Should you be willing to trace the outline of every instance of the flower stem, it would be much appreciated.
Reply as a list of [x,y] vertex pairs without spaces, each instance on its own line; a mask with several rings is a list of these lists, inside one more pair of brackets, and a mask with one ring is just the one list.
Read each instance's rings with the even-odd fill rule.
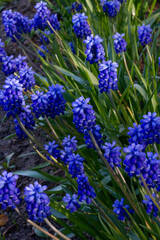
[[25,219],[21,214],[18,208],[16,206],[15,210],[18,214],[30,224],[45,234],[55,240],[60,240],[60,239],[51,234],[42,228],[38,225],[32,221],[28,219]]
[[48,226],[50,226],[51,229],[64,239],[67,240],[71,240],[67,237],[56,228],[54,227],[50,221],[46,218],[44,220]]
[[60,142],[60,140],[58,136],[52,126],[50,122],[46,116],[45,115],[45,120],[46,120],[50,128],[53,133],[53,134],[58,142]]

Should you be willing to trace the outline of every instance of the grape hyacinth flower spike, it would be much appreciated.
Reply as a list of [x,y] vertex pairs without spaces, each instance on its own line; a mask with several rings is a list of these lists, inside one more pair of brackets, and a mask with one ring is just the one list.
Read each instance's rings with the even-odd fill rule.
[[94,125],[95,127],[95,119],[96,121],[95,113],[92,106],[89,104],[88,103],[90,100],[90,98],[84,99],[84,98],[82,95],[80,98],[75,100],[76,101],[72,103],[73,109],[73,122],[80,133],[83,133],[85,128],[86,129],[89,131],[91,130]]
[[[51,155],[56,159],[60,157],[60,150],[58,149],[59,147],[58,143],[57,145],[55,141],[52,142],[47,143],[49,144],[44,145],[44,149]],[[52,159],[47,155],[47,159],[50,160]]]
[[88,38],[86,39],[82,42],[86,43],[86,48],[85,53],[87,56],[86,60],[90,62],[90,64],[97,63],[100,61],[104,60],[105,58],[105,54],[104,49],[101,43],[102,41],[103,43],[103,39],[102,39],[97,35],[94,37],[92,33],[91,35],[86,37]]
[[126,50],[127,42],[122,38],[126,35],[125,34],[121,34],[117,33],[113,36],[114,41],[114,45],[116,53],[119,53],[127,51]]
[[121,151],[120,153],[121,147],[116,147],[116,145],[115,147],[116,143],[114,140],[112,144],[111,143],[107,143],[107,141],[103,147],[102,145],[102,149],[106,150],[105,151],[104,156],[109,163],[112,169],[114,169],[114,167],[121,167],[121,164],[120,164],[122,160],[120,157],[121,155]]
[[133,214],[134,212],[134,210],[130,209],[130,206],[128,205],[124,205],[124,198],[121,198],[120,202],[117,198],[115,201],[113,205],[112,206],[114,207],[113,212],[117,215],[119,220],[121,221],[125,221],[126,218],[130,218],[129,217],[126,211],[125,212],[125,208],[128,212],[129,211],[130,214]]
[[99,88],[101,93],[106,92],[110,92],[110,90],[118,90],[118,87],[117,83],[118,81],[117,76],[117,72],[118,64],[116,62],[112,62],[111,60],[107,61],[103,61],[103,62],[99,64],[99,70],[100,74],[98,75],[99,81]]
[[125,165],[125,170],[128,174],[130,177],[137,176],[139,177],[141,175],[142,171],[146,166],[146,155],[144,151],[143,153],[144,147],[144,145],[142,145],[133,143],[127,147],[126,147],[122,150],[127,154],[123,162],[124,167]]
[[20,114],[22,111],[25,104],[24,97],[22,91],[23,91],[23,87],[21,83],[20,85],[18,78],[13,75],[10,75],[5,82],[4,87],[3,85],[4,90],[3,93],[4,97],[2,101],[2,104],[3,110],[7,112],[7,117],[11,116],[11,114],[14,118],[16,115],[16,114]]
[[6,56],[7,55],[5,50],[4,47],[5,44],[3,43],[1,39],[0,40],[0,62],[2,62],[2,58]]
[[137,30],[138,34],[138,37],[139,41],[142,45],[143,46],[144,46],[152,41],[152,28],[151,30],[150,25],[147,25],[143,24],[143,25],[138,27],[138,32]]
[[91,30],[89,25],[87,21],[88,17],[84,15],[86,14],[84,13],[81,14],[81,13],[78,14],[77,12],[74,16],[73,14],[72,21],[73,25],[73,29],[78,38],[82,39],[88,37],[86,36],[90,36],[91,34]]
[[119,0],[109,1],[105,0],[101,0],[101,4],[103,7],[103,11],[108,14],[109,17],[116,17],[118,12],[119,12],[121,4]]
[[[157,217],[158,215],[159,210],[153,202],[151,198],[149,197],[151,196],[145,195],[145,197],[146,199],[142,201],[146,206],[147,208],[146,212],[148,213],[146,214],[153,214],[154,217]],[[153,198],[157,199],[156,198],[156,195],[154,193],[152,194]]]
[[67,203],[66,209],[70,210],[71,213],[75,212],[76,210],[77,212],[77,208],[78,210],[81,206],[78,202],[77,197],[78,199],[78,195],[77,194],[73,194],[73,196],[69,195],[71,194],[65,194],[67,195],[63,197],[63,201],[66,203]]
[[13,173],[8,173],[7,171],[3,171],[2,175],[0,175],[0,201],[1,207],[2,209],[6,209],[8,207],[12,207],[10,208],[15,209],[17,205],[19,205],[21,200],[20,197],[20,192],[19,190],[16,186],[16,181],[18,178],[18,176],[17,175],[13,175]]
[[29,186],[26,186],[24,192],[25,199],[24,197],[24,199],[26,203],[26,209],[28,213],[30,221],[31,220],[41,222],[51,214],[49,205],[50,201],[48,197],[44,192],[47,188],[47,186],[43,185],[45,186],[40,185],[36,180],[34,183],[35,184],[29,184]]

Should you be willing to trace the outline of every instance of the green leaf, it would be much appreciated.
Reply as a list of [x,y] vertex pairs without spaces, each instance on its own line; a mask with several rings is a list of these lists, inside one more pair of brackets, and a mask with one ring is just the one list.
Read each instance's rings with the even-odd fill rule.
[[[35,234],[40,237],[47,238],[49,237],[38,229],[34,227],[33,227]],[[46,228],[42,227],[44,230],[48,232],[48,230]]]

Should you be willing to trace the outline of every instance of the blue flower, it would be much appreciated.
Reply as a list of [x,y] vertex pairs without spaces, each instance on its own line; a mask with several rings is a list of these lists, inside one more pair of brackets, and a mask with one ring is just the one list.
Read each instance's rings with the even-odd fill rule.
[[64,114],[65,106],[66,102],[64,98],[63,94],[65,91],[62,85],[57,84],[55,85],[49,86],[49,90],[46,95],[47,95],[47,104],[46,111],[45,115],[54,119],[56,115],[57,116],[61,114]]
[[11,37],[14,42],[15,40],[14,35],[18,38],[20,38],[19,34],[17,34],[16,20],[15,22],[14,17],[14,13],[13,15],[12,10],[6,10],[8,11],[3,11],[2,14],[2,21],[5,29],[6,35],[7,37]]
[[22,91],[23,91],[22,84],[20,84],[18,78],[12,75],[10,76],[9,76],[5,82],[4,87],[3,85],[4,90],[3,95],[4,93],[4,98],[2,102],[2,106],[5,112],[6,111],[7,111],[7,115],[8,117],[12,115],[14,118],[16,114],[20,114],[22,111],[25,104],[25,103]]
[[90,100],[90,98],[84,99],[84,98],[82,95],[80,98],[75,100],[76,101],[72,103],[73,108],[74,107],[72,111],[73,111],[73,122],[76,126],[76,127],[80,133],[83,133],[85,128],[86,129],[89,131],[95,126],[95,119],[96,121],[95,113],[92,106],[89,104],[88,103]]
[[62,162],[66,165],[68,165],[69,161],[70,154],[71,156],[73,154],[73,150],[69,147],[65,147],[64,150],[60,150],[60,158]]
[[140,144],[143,144],[144,141],[143,140],[142,130],[141,125],[137,125],[136,123],[133,123],[133,129],[132,127],[128,127],[129,131],[127,134],[131,137],[128,141],[129,141],[130,145],[132,143]]
[[[52,14],[49,19],[49,21],[52,27],[55,31],[58,30],[60,30],[60,22],[59,22],[57,14]],[[50,31],[53,33],[54,33],[52,29],[50,27]]]
[[96,195],[93,187],[91,186],[90,185],[88,179],[88,177],[83,173],[82,175],[78,175],[77,177],[78,189],[78,195],[80,196],[79,201],[81,202],[86,201],[87,204],[90,204],[91,203],[91,199],[96,197]]
[[126,147],[122,150],[127,154],[123,162],[124,166],[125,166],[125,170],[128,174],[131,177],[136,176],[140,176],[140,175],[142,172],[143,168],[147,167],[146,166],[146,154],[143,152],[142,151],[144,150],[144,146],[139,144],[132,143],[132,144],[127,147]]
[[[160,177],[160,160],[157,160],[158,155],[157,153],[153,154],[152,152],[149,152],[147,153],[146,166],[142,171],[143,178],[144,178],[149,188],[155,188],[158,183],[159,183]],[[142,183],[141,183],[142,185],[144,184]]]
[[138,37],[139,41],[142,45],[143,46],[151,42],[152,41],[151,36],[152,38],[152,28],[151,30],[150,25],[147,25],[143,24],[143,25],[138,27],[138,32],[137,30],[138,34]]
[[[57,145],[55,141],[52,142],[49,142],[48,145],[44,145],[44,149],[51,155],[56,159],[60,157],[60,150],[58,149],[59,147],[58,143]],[[53,160],[48,156],[47,154],[47,159],[49,160]]]
[[[102,136],[100,132],[101,128],[99,125],[95,125],[91,130],[92,133],[99,147],[101,147],[101,146],[103,143]],[[86,130],[84,130],[84,135],[85,143],[87,146],[87,148],[95,148],[91,138],[88,131]]]
[[0,38],[0,62],[2,62],[2,58],[6,56],[7,55],[6,52],[4,48],[4,44]]
[[40,118],[38,117],[42,116],[44,117],[46,109],[47,101],[47,95],[43,93],[45,92],[41,91],[43,92],[36,91],[35,94],[31,95],[32,103],[33,112],[35,113],[36,118]]
[[84,172],[84,168],[83,164],[84,158],[82,157],[78,154],[75,154],[73,153],[69,155],[68,158],[68,166],[69,164],[68,168],[69,172],[72,176],[72,178],[74,178],[78,176],[78,175],[83,173]]
[[15,57],[15,62],[17,70],[18,70],[23,67],[27,66],[27,62],[23,60],[26,60],[26,56],[23,56],[19,55],[16,59]]
[[25,91],[32,89],[30,88],[35,85],[34,72],[32,71],[32,67],[29,68],[27,65],[25,66],[21,68],[20,67],[19,73],[19,77],[20,75],[19,82],[24,86],[22,87],[26,90]]
[[21,13],[17,12],[12,12],[12,10],[6,10],[8,11],[3,11],[2,15],[2,19],[5,29],[6,34],[7,36],[12,38],[12,41],[15,41],[15,37],[20,39],[22,33],[29,33],[31,31],[32,27],[32,20],[27,17],[24,17]]
[[18,176],[17,175],[13,175],[13,173],[8,173],[7,171],[3,171],[2,175],[0,175],[0,204],[2,205],[1,207],[2,209],[6,209],[8,207],[12,207],[10,208],[15,209],[17,204],[18,205],[19,205],[21,200],[20,197],[20,192],[18,188],[16,186],[16,181],[18,178]]
[[[29,105],[28,105],[24,107],[22,112],[19,115],[19,117],[22,123],[26,129],[33,130],[33,129],[35,125],[35,123],[34,118],[31,112],[30,107]],[[18,119],[14,119],[16,134],[17,135],[19,139],[26,138],[27,136],[20,126],[17,120]]]
[[121,221],[125,221],[126,218],[130,219],[129,218],[129,217],[127,213],[127,211],[131,214],[135,213],[134,212],[134,210],[130,209],[130,206],[128,205],[124,205],[124,198],[121,198],[120,202],[117,198],[115,201],[113,205],[112,205],[114,209],[113,208],[113,212],[117,215],[119,220]]
[[66,148],[71,148],[72,151],[77,151],[77,141],[75,136],[71,138],[71,137],[69,134],[68,136],[64,138],[62,142],[62,146],[65,148],[68,147]]
[[117,72],[118,64],[116,62],[112,62],[111,60],[107,61],[103,61],[103,62],[99,64],[99,68],[100,74],[98,75],[99,81],[99,88],[101,93],[105,92],[109,92],[111,90],[117,90],[118,88],[117,81],[118,83],[117,76]]
[[50,201],[48,197],[44,192],[45,189],[46,191],[47,186],[42,186],[36,181],[35,180],[34,185],[29,183],[29,186],[26,186],[24,192],[25,197],[24,199],[26,203],[26,209],[28,213],[29,217],[30,220],[42,222],[44,218],[46,218],[51,214],[49,205]]
[[86,60],[90,62],[90,64],[96,63],[100,61],[105,59],[105,54],[104,49],[101,43],[102,42],[104,41],[97,35],[94,37],[93,38],[93,34],[89,35],[91,36],[87,36],[87,39],[82,42],[86,43],[86,48],[85,53],[87,56]]
[[101,3],[101,4],[103,7],[103,11],[109,15],[109,17],[113,17],[117,16],[118,11],[119,12],[121,4],[119,1],[119,0],[110,1],[102,0]]
[[[40,35],[41,37],[40,40],[43,45],[45,43],[45,44],[49,44],[50,42],[47,36],[49,36],[51,34],[51,31],[50,30],[47,30],[47,29],[44,31],[44,34],[43,33]],[[48,35],[46,36],[46,35]]]
[[102,149],[106,150],[105,151],[104,156],[109,163],[112,168],[113,170],[114,168],[115,167],[121,167],[121,164],[120,164],[122,160],[120,157],[121,155],[121,151],[120,153],[121,147],[115,147],[116,143],[114,140],[112,144],[111,143],[107,143],[107,141],[103,147],[102,145]]
[[77,199],[78,195],[77,194],[73,194],[72,198],[70,195],[71,194],[65,194],[67,195],[63,197],[63,201],[66,203],[67,203],[66,209],[70,210],[71,213],[75,212],[76,210],[77,212],[77,208],[78,209],[82,206],[78,203]]
[[6,55],[2,57],[2,67],[3,71],[6,76],[12,74],[17,71],[17,69],[15,59],[13,59],[13,55],[9,56]]
[[76,12],[80,12],[84,9],[83,8],[82,4],[76,3],[78,2],[73,2],[73,3],[71,7],[71,11]]
[[119,53],[127,51],[126,50],[127,42],[122,38],[126,35],[125,34],[121,34],[117,33],[113,36],[114,41],[114,45],[116,53]]
[[158,64],[160,67],[160,57],[158,57]]
[[[38,53],[41,57],[45,58],[45,54],[49,52],[49,51],[45,45],[41,45],[41,47],[40,45],[37,51]],[[40,49],[39,50],[39,48],[40,48]]]
[[140,120],[141,124],[143,140],[145,143],[146,144],[151,144],[155,142],[155,143],[159,144],[160,142],[160,117],[156,117],[157,113],[153,112],[154,113],[148,112],[148,114],[143,116],[143,119]]
[[84,15],[86,14],[84,13],[81,14],[81,13],[78,14],[77,12],[74,16],[73,14],[72,20],[73,26],[74,31],[78,38],[82,38],[80,39],[86,38],[86,37],[91,35],[91,30],[86,19],[88,19],[88,17]]
[[[146,214],[153,214],[154,217],[157,217],[158,215],[159,210],[158,209],[156,206],[153,202],[151,198],[149,197],[151,196],[145,195],[145,197],[146,199],[142,201],[146,206],[147,208],[146,212],[148,213]],[[156,195],[154,194],[152,194],[153,198],[155,198],[155,202],[156,200]]]
[[34,26],[35,30],[38,29],[43,30],[48,26],[47,21],[48,20],[49,20],[51,12],[50,11],[47,7],[47,3],[42,1],[40,1],[40,2],[36,4],[35,8],[36,10],[36,14],[34,16]]

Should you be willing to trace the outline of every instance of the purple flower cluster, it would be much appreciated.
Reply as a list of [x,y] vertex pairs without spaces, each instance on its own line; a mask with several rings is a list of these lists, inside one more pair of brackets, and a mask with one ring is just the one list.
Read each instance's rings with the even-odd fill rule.
[[0,64],[2,62],[2,58],[6,56],[7,55],[5,50],[4,47],[5,44],[3,43],[1,39],[0,40]]
[[143,178],[144,178],[149,188],[155,188],[158,183],[159,186],[160,182],[160,160],[157,160],[158,154],[154,154],[151,152],[149,152],[147,153],[146,166],[142,171]]
[[[101,147],[101,146],[103,143],[102,136],[100,132],[101,128],[99,125],[95,125],[91,130],[92,133],[99,147]],[[86,130],[84,130],[84,135],[85,143],[87,146],[87,148],[95,148],[94,146],[91,138],[88,131]]]
[[120,153],[121,147],[115,147],[116,143],[114,140],[112,144],[111,143],[107,143],[107,141],[103,147],[102,145],[102,149],[106,150],[105,151],[104,156],[109,163],[112,169],[114,169],[114,167],[121,167],[121,164],[120,164],[122,160],[120,157],[121,155],[121,151]]
[[67,165],[69,164],[69,159],[71,154],[72,156],[73,152],[77,151],[77,141],[75,137],[70,138],[72,137],[69,134],[68,136],[64,138],[62,144],[63,148],[64,149],[60,151],[60,155],[61,161],[63,161],[64,164]]
[[29,186],[26,186],[24,192],[25,197],[24,199],[26,203],[26,207],[29,217],[30,220],[42,222],[44,218],[46,218],[51,214],[49,204],[50,202],[48,197],[44,192],[45,189],[46,191],[47,186],[42,186],[36,181],[35,180],[34,185],[29,183]]
[[34,16],[34,28],[37,29],[46,30],[44,29],[48,26],[47,19],[48,21],[51,13],[49,9],[47,7],[47,3],[42,1],[40,1],[40,2],[36,4],[35,8],[36,10],[36,14]]
[[17,175],[13,175],[13,173],[7,173],[7,171],[3,171],[2,175],[0,175],[0,204],[2,205],[1,207],[2,209],[6,209],[8,207],[12,207],[10,208],[15,209],[16,207],[16,205],[20,204],[21,199],[20,198],[20,192],[18,188],[16,186],[16,181],[18,178],[18,176]]
[[45,115],[48,117],[55,118],[56,115],[64,114],[66,100],[65,102],[63,95],[64,89],[63,91],[63,86],[57,84],[55,85],[49,86],[49,90],[46,94],[42,91],[43,92],[36,91],[36,93],[31,96],[32,100],[32,105],[33,111],[35,114],[36,118],[38,118]]
[[[54,27],[54,30],[59,30],[60,28],[60,24],[58,20],[57,14],[52,14],[51,16],[51,12],[47,7],[47,3],[42,1],[38,2],[35,7],[36,11],[36,15],[35,13],[33,20],[34,26],[35,31],[36,29],[45,30],[46,27],[48,27],[48,21],[51,25],[53,29]],[[51,28],[50,27],[51,32],[53,32]]]
[[21,13],[17,12],[12,12],[12,10],[6,10],[8,11],[3,11],[2,15],[2,19],[4,26],[7,37],[11,37],[13,41],[15,41],[15,37],[17,38],[21,38],[21,34],[24,33],[29,33],[31,30],[33,25],[32,24],[32,20],[27,17],[24,17]]
[[119,53],[127,51],[126,50],[127,42],[122,38],[126,35],[125,34],[121,34],[117,33],[113,36],[114,41],[114,45],[116,53]]
[[91,198],[95,198],[96,196],[94,189],[92,186],[90,186],[88,179],[88,178],[84,173],[82,174],[77,176],[78,190],[78,195],[80,196],[79,201],[81,202],[86,201],[87,204],[90,204],[91,202]]
[[123,162],[124,167],[125,165],[125,170],[128,174],[130,177],[137,176],[139,177],[142,172],[142,171],[146,166],[146,155],[143,151],[145,146],[138,144],[133,143],[127,147],[126,147],[122,150],[127,154]]
[[3,56],[2,59],[2,68],[5,75],[7,76],[16,72],[17,71],[19,71],[21,67],[23,67],[27,65],[26,61],[23,61],[27,58],[25,57],[20,55],[16,58],[14,60],[13,55],[9,56],[5,55],[7,56]]
[[3,98],[1,101],[1,106],[3,107],[4,111],[7,111],[7,115],[8,117],[12,115],[13,116],[15,117],[16,115],[21,113],[23,109],[25,104],[24,97],[22,93],[23,89],[22,84],[19,83],[18,77],[14,77],[12,74],[11,76],[9,76],[5,82],[4,86],[3,87],[4,89],[3,94]]
[[140,120],[141,124],[137,126],[137,124],[135,123],[133,124],[133,128],[129,127],[128,129],[131,130],[127,134],[132,137],[129,139],[129,143],[140,143],[146,146],[149,144],[155,143],[159,144],[160,142],[160,117],[157,117],[157,113],[153,112],[154,113],[148,112],[148,114],[143,116],[143,119]]
[[[157,217],[158,215],[159,210],[158,209],[156,206],[153,202],[151,198],[149,197],[151,196],[145,195],[145,197],[146,199],[142,201],[146,206],[147,208],[146,212],[148,213],[146,214],[153,214],[154,217]],[[154,197],[156,202],[156,197],[154,193],[153,194],[152,193],[153,199]]]
[[[23,107],[23,111],[19,114],[19,117],[22,123],[26,129],[33,130],[33,129],[35,125],[34,117],[33,116],[31,112],[30,107],[28,104],[27,106]],[[20,126],[17,120],[18,119],[14,119],[16,134],[17,135],[19,139],[26,138],[27,136]]]
[[82,95],[80,98],[75,100],[76,101],[72,103],[73,109],[73,122],[80,133],[83,133],[86,128],[89,132],[95,125],[95,119],[96,121],[95,113],[92,106],[89,104],[88,103],[90,100],[90,98],[84,99],[84,98]]
[[[53,142],[49,142],[48,145],[44,145],[44,149],[51,155],[56,159],[60,157],[60,150],[58,149],[59,147],[58,143],[57,145],[55,141],[51,141]],[[47,155],[47,159],[50,160],[52,159]]]
[[72,11],[75,12],[80,12],[84,9],[83,8],[82,4],[76,3],[78,2],[73,2],[72,6],[71,7],[71,13]]
[[77,12],[74,16],[73,14],[72,20],[73,26],[74,31],[78,38],[82,39],[84,38],[88,38],[86,37],[91,35],[91,30],[86,19],[88,19],[88,17],[84,15],[86,14],[84,13],[81,14],[81,13],[78,14]]
[[116,62],[112,62],[111,60],[107,61],[103,61],[103,62],[99,64],[99,68],[100,74],[98,75],[99,81],[99,88],[101,93],[105,92],[109,92],[111,90],[117,90],[118,88],[117,81],[118,83],[117,76],[117,72],[118,64]]
[[76,210],[77,212],[77,208],[78,210],[81,206],[78,202],[77,197],[78,199],[78,195],[77,194],[73,194],[72,198],[70,195],[71,194],[65,194],[67,195],[63,197],[63,201],[66,203],[67,203],[66,209],[70,210],[71,213],[75,212]]
[[21,68],[20,67],[19,73],[19,77],[20,75],[19,82],[24,86],[22,87],[26,90],[25,91],[32,89],[30,88],[35,85],[34,72],[32,71],[32,67],[29,68],[27,65],[25,66]]
[[116,17],[118,12],[119,12],[121,4],[119,0],[109,1],[105,0],[101,0],[101,4],[103,7],[103,11],[108,14],[109,17]]
[[113,205],[112,205],[114,209],[113,208],[113,212],[117,215],[119,220],[121,221],[125,221],[126,218],[130,219],[129,218],[129,217],[127,213],[127,211],[131,214],[135,213],[134,212],[134,210],[130,209],[130,206],[128,205],[124,205],[124,198],[121,198],[120,202],[117,198],[115,201]]
[[152,40],[152,28],[151,30],[150,25],[147,25],[143,24],[143,25],[138,27],[138,37],[139,41],[142,45],[143,46],[151,42]]
[[104,49],[101,43],[102,42],[104,41],[97,35],[94,37],[92,33],[91,35],[86,37],[88,38],[82,42],[86,43],[86,49],[85,53],[87,56],[86,60],[90,62],[90,64],[97,63],[100,61],[104,60],[105,58],[105,54]]

